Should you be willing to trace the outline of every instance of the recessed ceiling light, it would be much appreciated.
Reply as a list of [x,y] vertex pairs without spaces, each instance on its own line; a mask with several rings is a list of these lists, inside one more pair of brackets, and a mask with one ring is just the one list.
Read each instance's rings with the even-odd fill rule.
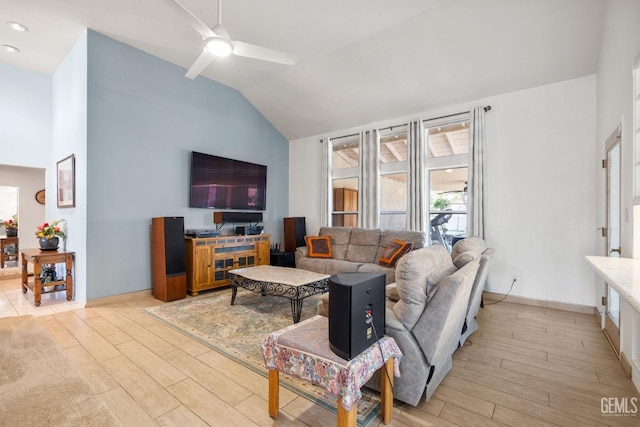
[[19,53],[20,51],[19,49],[13,46],[9,45],[0,45],[5,51],[12,53]]
[[29,31],[27,27],[24,25],[18,22],[12,21],[7,21],[6,23],[14,30],[16,31],[23,32]]

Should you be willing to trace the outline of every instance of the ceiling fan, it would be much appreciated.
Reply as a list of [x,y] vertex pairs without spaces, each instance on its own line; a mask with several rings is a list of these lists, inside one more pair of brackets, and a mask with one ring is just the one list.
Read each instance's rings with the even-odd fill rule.
[[216,57],[222,57],[230,55],[232,53],[238,56],[251,58],[288,65],[294,65],[298,59],[292,55],[267,48],[235,40],[231,40],[229,34],[223,27],[221,23],[222,0],[218,0],[218,23],[211,29],[177,0],[164,0],[164,2],[186,18],[188,22],[202,37],[204,44],[202,52],[185,75],[188,78],[193,79],[199,75]]

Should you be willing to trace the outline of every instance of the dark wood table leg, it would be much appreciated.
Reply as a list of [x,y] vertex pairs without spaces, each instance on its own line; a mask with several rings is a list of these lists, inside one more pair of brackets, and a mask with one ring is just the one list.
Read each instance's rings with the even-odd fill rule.
[[39,259],[34,259],[34,302],[35,306],[40,306],[41,302],[42,283],[41,282],[41,267]]
[[5,266],[5,239],[0,239],[0,268],[4,268]]
[[27,267],[28,266],[28,262],[24,254],[21,254],[22,262],[22,292],[25,293],[27,292],[28,270]]
[[73,261],[73,255],[67,254],[65,258],[66,274],[65,282],[66,290],[66,298],[69,302],[73,296],[73,279],[72,275]]

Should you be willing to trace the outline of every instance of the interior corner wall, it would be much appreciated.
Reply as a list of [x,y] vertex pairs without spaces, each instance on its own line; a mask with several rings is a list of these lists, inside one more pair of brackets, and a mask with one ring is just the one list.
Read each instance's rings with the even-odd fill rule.
[[90,30],[88,36],[88,129],[87,224],[88,300],[151,288],[150,241],[151,217],[184,216],[186,228],[213,228],[213,210],[189,208],[190,152],[195,151],[267,165],[267,209],[263,212],[265,232],[271,234],[273,242],[282,241],[282,218],[288,215],[288,141],[236,90],[202,77],[191,80],[184,77],[186,70],[182,68]]
[[[85,31],[70,50],[52,77],[52,149],[46,176],[46,192],[48,196],[46,204],[46,221],[65,220],[63,226],[67,236],[62,242],[63,249],[75,252],[74,275],[74,298],[76,302],[83,303],[87,301],[89,275],[87,266],[88,254],[91,249],[87,244],[87,182],[87,31]],[[57,162],[72,154],[75,156],[75,207],[61,209],[57,207],[56,191],[57,187],[56,172]]]
[[513,273],[518,278],[511,295],[542,300],[593,306],[595,297],[595,279],[584,257],[595,252],[595,198],[596,156],[592,148],[595,142],[596,77],[592,75],[584,77],[419,113],[414,115],[302,139],[290,142],[290,215],[307,217],[308,234],[317,233],[319,226],[321,139],[349,134],[370,128],[390,126],[421,118],[426,119],[464,111],[479,105],[492,105],[486,117],[487,160],[486,217],[485,239],[495,250],[486,290],[507,294]]
[[[13,166],[6,166],[4,165],[0,167],[0,186],[9,186],[18,188],[18,213],[19,218],[18,237],[20,238],[19,247],[22,249],[34,248],[38,247],[38,242],[33,233],[38,225],[44,221],[45,215],[45,207],[35,200],[35,193],[44,188],[45,182],[45,169]],[[5,219],[10,219],[8,215],[0,218]]]

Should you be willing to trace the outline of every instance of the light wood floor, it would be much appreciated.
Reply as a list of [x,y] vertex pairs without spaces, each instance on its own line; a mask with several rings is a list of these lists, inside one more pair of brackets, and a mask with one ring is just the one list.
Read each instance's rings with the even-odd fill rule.
[[[454,367],[443,381],[431,400],[414,407],[396,402],[392,426],[569,425],[573,427],[596,425],[640,426],[640,416],[602,416],[600,399],[612,397],[638,397],[632,384],[623,374],[614,354],[592,316],[504,302],[481,309],[479,317],[481,327],[454,356]],[[142,308],[163,303],[149,296],[97,307],[65,310],[63,303],[58,312],[44,314],[38,318],[53,338],[65,351],[125,426],[294,426],[335,426],[335,415],[282,388],[280,394],[281,415],[276,422],[267,416],[267,379],[262,377],[141,312]],[[15,289],[19,289],[19,280],[0,280],[0,305]],[[47,308],[45,302],[34,311]],[[381,425],[381,421],[373,421],[372,426]],[[23,299],[32,298],[30,291]]]

